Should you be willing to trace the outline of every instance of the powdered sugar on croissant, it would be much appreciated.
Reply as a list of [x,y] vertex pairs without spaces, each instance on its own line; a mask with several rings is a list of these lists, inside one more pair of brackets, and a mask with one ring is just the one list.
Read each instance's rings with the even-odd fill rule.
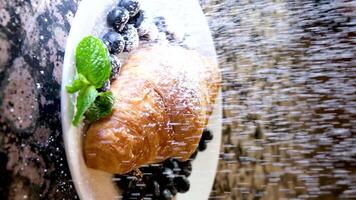
[[90,127],[85,138],[84,151],[86,162],[89,167],[117,174],[124,174],[142,165],[159,162],[171,157],[175,157],[181,160],[187,160],[197,147],[203,130],[211,113],[220,84],[220,73],[216,64],[208,59],[191,50],[187,50],[180,47],[164,46],[157,46],[137,50],[131,55],[116,81],[112,83],[111,90],[116,98],[112,115],[93,123]]

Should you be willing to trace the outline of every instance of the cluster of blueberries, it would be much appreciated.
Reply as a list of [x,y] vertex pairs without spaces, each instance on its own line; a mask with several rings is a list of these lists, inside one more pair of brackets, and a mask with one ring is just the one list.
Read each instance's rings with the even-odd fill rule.
[[[140,27],[143,21],[144,15],[144,11],[140,10],[140,4],[139,0],[121,0],[118,5],[112,10],[108,13],[107,18],[107,22],[108,26],[112,29],[107,32],[102,38],[102,40],[107,47],[110,54],[115,55],[124,52],[122,51],[129,52],[138,47],[139,41],[139,37],[138,30],[141,30]],[[109,81],[107,81],[101,90],[105,91],[106,90],[110,89],[110,82],[115,79],[121,67],[121,63],[117,56],[111,56],[112,73]]]
[[138,46],[139,41],[139,37],[137,29],[139,24],[139,19],[142,19],[142,10],[140,13],[140,2],[137,0],[121,0],[118,5],[112,10],[108,13],[107,18],[107,25],[113,29],[106,33],[103,37],[103,42],[107,45],[108,49],[111,54],[118,54],[124,51],[129,52]]
[[119,72],[121,67],[121,63],[119,59],[115,56],[123,52],[129,52],[134,49],[138,47],[140,39],[145,40],[156,40],[159,34],[159,32],[163,32],[167,40],[168,39],[172,39],[172,33],[166,30],[167,29],[167,25],[164,17],[158,17],[152,20],[150,20],[146,11],[140,9],[140,0],[120,0],[117,6],[110,11],[107,16],[107,23],[110,29],[102,38],[102,40],[107,47],[111,55],[111,59],[112,71],[110,78],[100,90],[101,91],[105,91],[110,89],[110,82],[114,80]]
[[139,33],[140,27],[143,21],[144,15],[144,11],[140,10],[140,4],[139,0],[120,0],[119,4],[112,10],[108,13],[107,18],[107,25],[111,28],[102,38],[102,40],[106,46],[111,55],[111,60],[112,70],[110,78],[99,91],[105,91],[110,89],[110,81],[113,81],[116,77],[121,67],[121,63],[117,56],[114,56],[124,51],[129,52],[134,49],[138,47],[139,41]]
[[188,178],[191,174],[192,170],[192,161],[197,157],[198,151],[204,151],[207,147],[207,143],[211,141],[213,138],[211,131],[205,129],[201,138],[198,149],[193,154],[188,161],[183,162],[173,158],[168,159],[162,163],[143,166],[139,170],[142,174],[140,175],[134,172],[123,175],[116,175],[114,179],[119,187],[123,190],[123,200],[136,199],[172,200],[177,193],[186,193],[190,188],[190,184]]

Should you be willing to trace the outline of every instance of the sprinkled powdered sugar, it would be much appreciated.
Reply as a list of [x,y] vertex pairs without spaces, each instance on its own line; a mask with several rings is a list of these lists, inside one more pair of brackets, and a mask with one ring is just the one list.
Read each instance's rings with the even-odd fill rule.
[[[197,148],[204,127],[210,113],[211,95],[218,92],[216,88],[210,86],[220,81],[219,72],[211,73],[210,71],[217,70],[217,66],[210,63],[195,51],[189,50],[176,46],[155,45],[151,47],[144,47],[133,52],[129,57],[116,80],[112,82],[112,91],[116,100],[112,114],[109,118],[96,122],[89,128],[84,148],[88,166],[93,168],[131,177],[133,170],[151,163],[159,163],[171,157],[181,160],[187,160]],[[123,191],[123,198],[127,199],[134,191],[118,184]],[[141,187],[139,182],[133,182],[137,187]],[[111,165],[106,164],[101,161],[108,160]],[[185,181],[189,184],[188,178],[184,177]],[[161,187],[165,187],[162,181]],[[185,191],[180,188],[180,192]]]

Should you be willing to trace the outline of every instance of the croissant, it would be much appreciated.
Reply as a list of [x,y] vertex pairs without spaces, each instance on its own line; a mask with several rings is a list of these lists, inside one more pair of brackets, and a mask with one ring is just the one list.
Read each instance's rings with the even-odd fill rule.
[[112,114],[90,125],[84,143],[84,156],[88,167],[117,174],[124,174],[145,164],[157,163],[171,157],[181,160],[187,160],[193,154],[197,147],[204,128],[208,122],[208,119],[212,112],[214,103],[220,86],[221,77],[216,63],[200,55],[195,51],[172,46],[155,46],[137,50],[128,58],[127,63],[122,69],[117,79],[112,82],[111,90],[115,98]]

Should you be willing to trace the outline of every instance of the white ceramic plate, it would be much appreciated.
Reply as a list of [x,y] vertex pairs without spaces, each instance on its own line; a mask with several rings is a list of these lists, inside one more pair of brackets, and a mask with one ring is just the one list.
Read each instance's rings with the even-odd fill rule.
[[[75,100],[72,95],[68,95],[65,90],[65,85],[69,84],[73,80],[75,73],[74,58],[75,48],[82,38],[90,34],[101,37],[107,28],[105,18],[106,14],[115,4],[118,0],[102,0],[98,1],[88,0],[83,0],[80,4],[78,10],[72,23],[72,27],[68,37],[64,61],[61,98],[62,123],[64,142],[68,163],[75,186],[80,198],[84,200],[97,199],[119,199],[120,193],[112,181],[112,174],[87,168],[84,161],[82,150],[83,134],[81,128],[72,126],[71,121],[73,114]],[[216,59],[215,49],[207,23],[197,0],[142,0],[142,6],[156,16],[162,16],[175,20],[179,29],[189,35],[186,41],[188,46],[197,50],[204,55]],[[221,137],[221,121],[222,115],[221,94],[219,94],[218,100],[208,126],[214,132],[214,140],[208,145],[208,149],[204,152],[200,152],[193,164],[193,170],[192,174],[189,178],[191,184],[191,188],[186,194],[178,194],[178,200],[204,200],[208,199],[214,180],[218,162]]]

